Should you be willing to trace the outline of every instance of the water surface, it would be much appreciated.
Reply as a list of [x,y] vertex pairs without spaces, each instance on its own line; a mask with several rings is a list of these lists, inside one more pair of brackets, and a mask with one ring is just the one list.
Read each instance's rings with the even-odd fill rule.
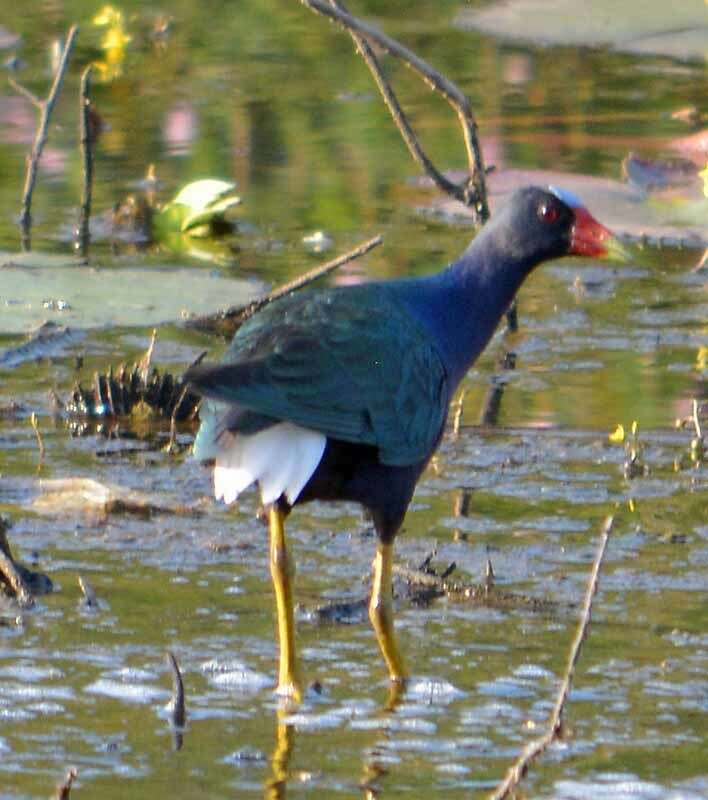
[[[396,709],[386,709],[388,686],[367,622],[322,625],[312,621],[311,608],[324,601],[365,599],[375,539],[357,508],[312,505],[293,514],[288,526],[297,561],[298,637],[308,682],[319,681],[300,709],[281,710],[272,692],[275,652],[265,536],[252,494],[235,513],[213,503],[208,470],[158,449],[155,439],[76,437],[51,413],[50,389],[65,398],[77,378],[90,384],[94,371],[142,356],[154,322],[82,320],[70,320],[75,334],[38,360],[0,367],[0,510],[14,522],[8,536],[20,560],[49,574],[56,589],[26,613],[2,607],[0,618],[0,772],[3,798],[46,797],[70,765],[78,769],[76,796],[202,796],[481,797],[495,786],[528,739],[539,734],[553,707],[603,518],[616,516],[590,631],[566,713],[566,736],[535,764],[522,786],[529,796],[545,798],[622,797],[670,800],[708,796],[706,753],[708,528],[705,466],[691,462],[691,429],[675,430],[674,419],[688,415],[693,397],[705,401],[706,294],[697,250],[647,245],[623,266],[564,260],[538,270],[520,293],[520,332],[497,337],[465,381],[463,425],[457,438],[449,434],[421,482],[396,548],[401,563],[418,564],[433,550],[438,568],[455,561],[459,580],[480,581],[490,557],[499,590],[549,602],[504,609],[442,599],[423,609],[400,599],[397,625],[414,680]],[[294,3],[196,4],[186,2],[171,9],[172,25],[165,43],[149,35],[159,10],[136,3],[123,6],[130,40],[119,77],[95,85],[95,101],[107,124],[97,149],[95,209],[100,214],[137,187],[149,163],[155,163],[164,201],[190,180],[211,175],[239,182],[241,230],[226,262],[97,241],[90,265],[125,277],[145,272],[134,291],[154,304],[163,299],[156,268],[187,269],[198,293],[199,278],[259,286],[289,279],[318,262],[302,238],[320,229],[332,238],[331,256],[381,232],[386,244],[339,273],[336,280],[420,274],[443,265],[462,250],[474,231],[457,220],[419,212],[431,201],[347,37]],[[620,180],[620,161],[632,150],[655,156],[690,130],[669,113],[688,104],[705,104],[705,63],[591,49],[506,43],[456,26],[460,3],[417,3],[415,19],[403,3],[369,4],[363,11],[461,85],[478,115],[487,162],[505,168],[553,170]],[[45,93],[48,43],[75,22],[82,24],[75,61],[52,128],[34,203],[36,251],[69,256],[81,182],[74,103],[80,66],[101,55],[94,6],[78,1],[61,6],[34,2],[6,10],[4,28],[23,37],[21,82]],[[6,88],[0,91],[0,251],[17,251],[23,159],[35,131],[32,105]],[[41,479],[85,477],[146,493],[163,510],[146,515],[38,512]],[[465,166],[456,122],[445,106],[392,59],[384,62],[435,161],[446,170]],[[217,356],[223,344],[185,329],[177,318],[160,327],[154,361],[177,374],[205,348]],[[172,688],[164,650],[173,650],[184,672],[188,719],[179,751],[166,709]],[[608,442],[609,431],[637,420],[646,476],[624,478],[625,447]],[[496,425],[477,428],[483,403],[496,380],[505,384]],[[77,575],[90,579],[99,598],[95,611],[82,606]],[[0,349],[20,345],[24,335],[8,324],[0,330]],[[37,413],[46,451],[41,467],[29,416]],[[517,369],[501,372],[497,362],[504,351],[517,353]],[[0,296],[4,304],[61,299]],[[64,322],[56,303],[43,316]]]

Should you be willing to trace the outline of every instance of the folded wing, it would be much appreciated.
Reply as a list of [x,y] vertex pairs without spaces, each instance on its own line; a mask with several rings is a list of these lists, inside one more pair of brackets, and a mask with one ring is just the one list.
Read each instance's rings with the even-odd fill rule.
[[335,439],[377,446],[382,463],[393,465],[408,465],[427,459],[439,441],[447,411],[449,392],[444,366],[424,327],[392,299],[384,284],[366,284],[358,287],[299,293],[272,304],[248,321],[237,333],[221,364],[194,367],[184,376],[204,395],[229,405],[221,421],[229,431],[254,433],[283,420]]

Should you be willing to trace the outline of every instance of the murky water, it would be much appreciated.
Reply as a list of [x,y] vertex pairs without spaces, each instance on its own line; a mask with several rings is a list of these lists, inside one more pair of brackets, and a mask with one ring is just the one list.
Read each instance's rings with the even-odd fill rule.
[[[358,508],[314,505],[293,513],[288,526],[297,561],[298,637],[308,683],[319,682],[299,709],[281,710],[273,694],[275,647],[265,539],[253,495],[231,513],[212,502],[209,471],[162,450],[168,431],[146,438],[73,437],[62,419],[53,418],[50,389],[65,398],[77,378],[90,384],[94,371],[142,356],[151,328],[80,325],[38,360],[0,362],[0,511],[12,519],[9,540],[20,561],[49,575],[55,586],[30,612],[0,605],[0,797],[46,797],[71,765],[77,768],[76,797],[234,796],[481,797],[497,784],[526,741],[540,733],[555,701],[603,518],[616,515],[590,630],[565,716],[565,736],[534,765],[522,786],[528,796],[543,798],[707,798],[708,524],[705,466],[691,460],[692,430],[673,427],[696,399],[705,401],[706,273],[693,271],[701,251],[645,245],[626,266],[564,261],[538,270],[521,292],[519,333],[498,336],[467,379],[461,431],[449,436],[421,482],[397,545],[399,562],[416,566],[432,551],[439,570],[455,561],[458,580],[480,581],[491,558],[498,590],[520,598],[511,608],[441,599],[424,608],[411,604],[399,586],[398,628],[414,678],[407,694],[392,710],[374,637],[364,620],[319,625],[310,611],[322,602],[364,599],[375,539]],[[411,181],[416,173],[347,38],[299,6],[260,2],[220,8],[207,18],[197,4],[175,10],[167,42],[151,38],[154,15],[139,4],[124,7],[130,39],[119,78],[95,86],[96,103],[107,124],[97,154],[95,208],[101,212],[132,190],[154,161],[166,201],[188,180],[209,175],[238,181],[242,225],[228,263],[98,242],[91,263],[107,271],[145,270],[136,294],[147,308],[166,302],[157,267],[187,269],[193,279],[229,281],[255,293],[262,282],[284,281],[318,262],[301,240],[320,228],[334,240],[330,256],[381,232],[386,244],[338,274],[339,279],[419,273],[441,266],[464,247],[472,231],[444,215],[420,212],[434,196]],[[654,156],[691,131],[669,113],[690,103],[705,105],[706,69],[702,61],[508,44],[455,27],[458,4],[420,3],[414,21],[394,2],[376,15],[379,23],[461,84],[478,112],[487,162],[502,168],[546,169],[616,179],[629,149]],[[58,109],[36,195],[34,245],[40,251],[68,255],[80,184],[73,101],[67,94]],[[101,34],[89,24],[95,9],[77,1],[69,10],[39,3],[8,12],[2,24],[25,39],[18,79],[42,94],[47,43],[76,20],[83,25],[67,91],[76,92],[78,65],[98,56]],[[7,89],[1,91],[0,250],[15,251],[23,159],[36,124],[31,106]],[[146,494],[153,509],[146,514],[90,513],[38,503],[43,479],[88,478]],[[465,163],[453,117],[399,65],[385,61],[434,157],[447,170]],[[177,374],[205,348],[216,354],[222,345],[177,323],[197,280],[159,330],[154,361]],[[188,718],[180,750],[168,719],[171,679],[164,653],[173,650],[184,673]],[[625,448],[607,439],[618,422],[628,430],[635,419],[646,475],[625,479]],[[45,317],[62,324],[62,311],[19,296],[1,299],[5,319]],[[495,425],[475,426],[497,382],[505,384]],[[90,580],[99,600],[94,610],[82,605],[77,576]],[[2,352],[25,341],[9,323],[0,328]],[[29,416],[36,412],[46,451],[41,464]],[[621,229],[623,220],[599,205],[594,214]],[[517,353],[515,370],[499,370],[504,351]]]

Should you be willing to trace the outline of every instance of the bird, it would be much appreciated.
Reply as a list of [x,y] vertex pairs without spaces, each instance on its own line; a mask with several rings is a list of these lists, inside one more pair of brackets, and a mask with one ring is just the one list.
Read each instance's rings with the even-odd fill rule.
[[301,290],[269,304],[240,326],[221,362],[192,365],[183,378],[203,399],[192,456],[199,461],[213,461],[214,497],[231,505],[248,486],[257,484],[269,526],[271,573],[275,597],[279,653],[277,693],[300,701],[303,695],[296,654],[293,603],[294,564],[285,539],[285,520],[293,507],[311,501],[354,501],[368,510],[378,535],[368,612],[392,686],[404,686],[408,676],[395,636],[392,591],[393,546],[418,480],[443,437],[450,402],[468,370],[486,346],[525,278],[541,262],[565,256],[608,258],[620,248],[614,235],[591,215],[576,196],[559,188],[530,186],[517,190],[481,229],[458,259],[439,272],[423,276]]

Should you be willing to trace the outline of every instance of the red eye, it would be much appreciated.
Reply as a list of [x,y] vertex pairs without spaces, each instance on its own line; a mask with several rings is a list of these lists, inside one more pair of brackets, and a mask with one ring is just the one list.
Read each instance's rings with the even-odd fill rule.
[[538,207],[538,215],[541,221],[548,224],[554,223],[559,218],[559,210],[557,205],[544,202]]

